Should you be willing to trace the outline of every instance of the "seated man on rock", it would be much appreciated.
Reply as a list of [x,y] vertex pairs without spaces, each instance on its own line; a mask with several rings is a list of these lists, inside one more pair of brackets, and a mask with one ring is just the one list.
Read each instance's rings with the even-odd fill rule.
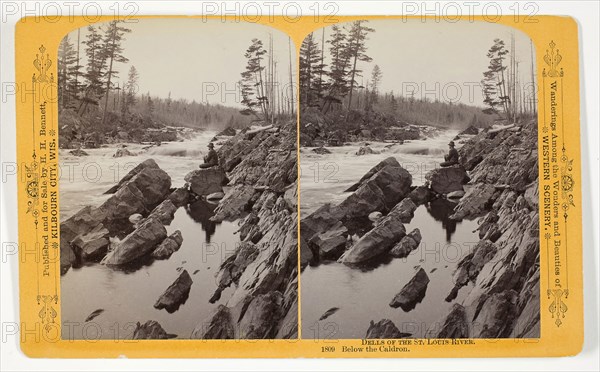
[[218,154],[217,153],[214,149],[214,145],[213,143],[209,143],[207,147],[209,148],[208,154],[204,157],[204,163],[199,165],[200,168],[209,168],[215,166],[219,164]]
[[449,152],[448,154],[444,156],[445,161],[441,163],[440,164],[441,167],[448,167],[454,165],[459,164],[459,156],[458,152],[455,148],[455,143],[451,140],[448,145],[449,145]]

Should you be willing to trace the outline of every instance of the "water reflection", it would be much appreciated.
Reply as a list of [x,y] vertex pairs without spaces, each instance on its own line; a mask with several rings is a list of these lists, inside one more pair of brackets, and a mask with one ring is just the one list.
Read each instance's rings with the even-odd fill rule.
[[211,243],[211,237],[215,234],[216,228],[218,223],[210,220],[211,217],[214,216],[214,212],[216,205],[208,202],[202,199],[200,199],[192,203],[191,203],[185,208],[188,215],[196,222],[201,224],[202,228],[205,232],[205,243]]
[[426,205],[426,208],[429,214],[437,221],[441,221],[442,225],[446,232],[446,242],[450,243],[452,236],[456,231],[457,222],[461,222],[449,218],[454,212],[455,203],[446,199],[439,198],[433,200]]

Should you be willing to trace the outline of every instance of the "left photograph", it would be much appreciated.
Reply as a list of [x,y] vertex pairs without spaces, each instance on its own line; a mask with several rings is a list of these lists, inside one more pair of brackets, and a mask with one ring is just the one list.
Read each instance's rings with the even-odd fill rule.
[[62,40],[56,57],[59,117],[60,276],[62,339],[130,339],[294,339],[298,337],[298,248],[296,118],[296,48],[287,35],[269,27],[250,23],[178,18],[99,23],[72,31]]

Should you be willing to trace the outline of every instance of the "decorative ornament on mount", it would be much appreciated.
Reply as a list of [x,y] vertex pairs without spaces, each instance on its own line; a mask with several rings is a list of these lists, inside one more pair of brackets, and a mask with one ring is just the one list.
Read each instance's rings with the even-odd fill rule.
[[37,82],[42,83],[48,82],[49,80],[48,75],[47,77],[47,72],[52,65],[52,60],[50,60],[49,56],[50,55],[46,53],[46,49],[42,44],[39,49],[40,53],[36,54],[36,58],[33,62],[34,67],[38,70],[39,73],[37,77]]
[[546,49],[546,54],[543,58],[544,62],[549,66],[548,72],[544,67],[543,76],[556,77],[563,77],[563,72],[562,68],[558,71],[558,66],[562,59],[562,55],[560,54],[558,49],[554,50],[556,45],[552,40],[549,44],[550,49]]

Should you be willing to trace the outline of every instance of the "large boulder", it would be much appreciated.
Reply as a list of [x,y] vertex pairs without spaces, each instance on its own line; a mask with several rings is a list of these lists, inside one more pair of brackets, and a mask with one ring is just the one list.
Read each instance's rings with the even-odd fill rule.
[[170,192],[171,182],[171,178],[166,172],[159,168],[151,167],[146,167],[133,176],[130,180],[125,183],[108,199],[98,208],[102,212],[104,219],[103,223],[107,226],[112,223],[120,224],[120,220],[128,219],[133,214],[139,213],[144,214],[149,212],[166,198]]
[[390,252],[391,255],[398,258],[402,258],[406,257],[413,251],[417,248],[421,241],[421,237],[420,230],[417,228],[412,231],[400,240],[400,242],[394,246]]
[[183,270],[177,279],[167,288],[154,305],[155,309],[165,309],[170,313],[177,311],[182,304],[187,300],[193,282],[187,270]]
[[345,218],[349,219],[368,216],[371,212],[378,211],[389,211],[410,192],[410,187],[412,183],[412,177],[409,172],[400,165],[395,158],[389,158],[384,160],[387,164],[359,186],[357,190],[341,203],[340,202],[339,207],[343,212]]
[[145,255],[151,252],[166,238],[167,234],[166,230],[162,223],[152,217],[141,223],[135,230],[124,238],[121,242],[117,244],[113,251],[106,256],[105,263],[108,265],[120,265],[128,263]]
[[390,214],[393,214],[404,222],[409,222],[412,218],[417,207],[409,197],[405,198],[393,208]]
[[410,311],[415,308],[417,303],[421,302],[425,295],[428,284],[430,280],[423,268],[420,268],[416,274],[390,302],[390,306],[395,308],[400,307],[406,312]]
[[372,229],[362,237],[347,251],[340,257],[339,261],[348,264],[354,264],[363,262],[388,252],[401,238],[405,236],[406,231],[404,226],[400,219],[390,213],[389,215],[385,217]]
[[114,186],[105,192],[105,194],[112,194],[116,192],[122,186],[137,174],[143,170],[149,168],[160,169],[158,165],[154,159],[147,159],[139,164],[130,171]]
[[184,179],[189,184],[190,190],[197,195],[204,196],[217,192],[223,192],[222,187],[226,178],[225,173],[222,168],[218,166],[215,166],[210,168],[197,169],[187,174]]
[[400,166],[397,160],[393,157],[388,157],[369,170],[359,181],[344,191],[347,192],[353,192],[357,190],[360,186],[375,174],[386,166],[390,166],[395,167]]
[[439,194],[447,194],[454,191],[463,190],[463,186],[468,180],[467,174],[464,168],[459,165],[441,168],[437,168],[427,173],[425,177],[429,182],[430,188],[435,192]]
[[107,252],[109,244],[109,231],[101,223],[88,233],[79,235],[70,243],[82,259],[88,261],[95,261],[101,259]]
[[391,320],[387,319],[383,319],[375,324],[372,320],[366,334],[365,339],[396,339],[409,337],[412,335],[409,333],[404,333],[399,330]]
[[319,252],[319,257],[327,259],[337,259],[345,250],[348,233],[348,229],[340,222],[339,222],[328,230],[316,235],[309,241],[309,245]]
[[235,329],[230,310],[225,305],[219,305],[214,313],[197,325],[193,331],[190,338],[193,339],[235,339]]
[[155,218],[165,225],[168,225],[173,221],[174,215],[178,208],[174,204],[170,199],[166,199],[160,204],[150,213],[149,218]]
[[472,218],[477,217],[484,213],[488,209],[489,209],[493,200],[496,190],[493,185],[483,183],[480,183],[467,187],[467,191],[455,208],[453,213],[449,218],[456,220],[460,220],[466,218]]
[[163,241],[152,253],[152,257],[156,259],[167,259],[175,252],[179,249],[183,241],[183,237],[182,236],[181,231],[177,230],[175,232],[163,240]]
[[314,236],[320,233],[326,231],[336,225],[343,217],[343,213],[340,208],[329,203],[323,205],[308,216],[301,220],[300,229],[302,238],[309,242]]

